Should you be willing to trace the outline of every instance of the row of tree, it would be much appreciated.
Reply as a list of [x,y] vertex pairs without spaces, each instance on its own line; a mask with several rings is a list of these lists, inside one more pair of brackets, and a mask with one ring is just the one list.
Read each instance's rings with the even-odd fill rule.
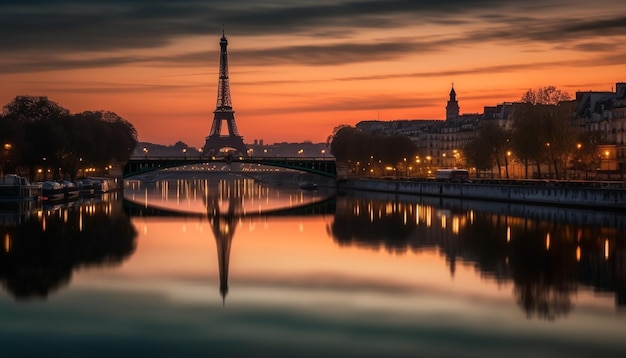
[[349,126],[340,126],[335,128],[332,135],[328,137],[327,143],[330,147],[330,152],[338,162],[349,164],[349,170],[365,170],[368,162],[372,169],[376,168],[381,171],[380,175],[383,175],[381,168],[390,165],[394,167],[399,163],[415,156],[417,149],[415,145],[408,137],[403,135],[387,136],[376,135],[364,132],[356,128]]
[[73,114],[67,109],[43,96],[18,96],[9,103],[5,105],[0,113],[0,142],[3,146],[2,164],[4,173],[26,170],[30,178],[34,180],[38,168],[49,168],[55,177],[65,177],[73,179],[80,168],[103,168],[114,162],[123,163],[127,161],[137,144],[137,132],[133,125],[116,114],[108,111],[89,111]]
[[506,177],[509,178],[508,167],[512,160],[516,160],[524,165],[526,179],[529,175],[529,167],[534,166],[536,175],[542,177],[542,164],[547,164],[550,171],[557,178],[564,177],[568,168],[585,172],[598,168],[600,157],[597,149],[598,137],[592,133],[582,133],[578,129],[573,115],[576,103],[570,100],[569,95],[552,86],[535,89],[528,90],[522,97],[519,103],[514,104],[512,114],[513,126],[511,130],[504,129],[495,121],[483,121],[474,140],[464,148],[466,163],[480,171],[489,171],[496,167],[501,174],[503,166]]

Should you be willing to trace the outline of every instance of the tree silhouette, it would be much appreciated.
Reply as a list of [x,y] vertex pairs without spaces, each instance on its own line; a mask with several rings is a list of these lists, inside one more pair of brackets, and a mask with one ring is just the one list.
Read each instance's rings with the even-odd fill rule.
[[37,167],[52,168],[54,175],[74,177],[81,166],[88,166],[102,168],[114,161],[121,163],[127,162],[137,143],[137,133],[133,125],[116,114],[108,111],[88,111],[72,115],[69,111],[46,97],[26,96],[18,96],[4,107],[0,115],[1,139],[12,145],[12,162],[27,167],[32,181]]
[[389,136],[366,133],[356,128],[348,126],[337,127],[330,139],[331,152],[335,157],[338,162],[351,163],[350,169],[354,171],[362,171],[367,163],[374,167],[373,161],[380,162],[378,168],[382,175],[382,168],[387,166],[396,167],[403,162],[405,158],[413,158],[417,151],[416,147],[412,141],[407,136],[401,135],[397,135]]
[[556,178],[564,175],[568,157],[575,150],[576,128],[573,122],[574,104],[567,93],[561,91],[552,86],[529,90],[521,97],[521,103],[515,104],[512,115],[514,120],[513,125],[512,142],[515,154],[526,166],[526,177],[528,177],[528,164],[533,161],[537,168],[537,173],[541,177],[541,163],[547,163],[553,167]]

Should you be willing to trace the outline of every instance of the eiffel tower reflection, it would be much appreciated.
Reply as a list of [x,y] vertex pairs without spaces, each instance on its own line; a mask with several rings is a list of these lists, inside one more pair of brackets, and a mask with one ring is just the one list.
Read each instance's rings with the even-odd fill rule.
[[207,207],[207,214],[216,242],[219,267],[220,291],[224,304],[228,290],[228,282],[229,262],[232,239],[234,235],[237,223],[240,216],[237,209],[241,207],[241,201],[236,198],[232,197],[227,200],[228,206],[224,213],[220,208],[220,199],[216,196],[210,198]]
[[[123,203],[125,213],[132,217],[195,217],[208,221],[215,239],[219,266],[220,292],[224,303],[229,290],[228,281],[231,247],[237,226],[244,220],[252,222],[260,219],[267,223],[268,218],[302,217],[336,215],[336,197],[330,189],[312,192],[299,190],[294,182],[294,188],[290,189],[286,186],[279,189],[267,183],[263,183],[252,178],[237,178],[237,176],[225,175],[223,177],[208,179],[189,179],[159,180],[150,190],[158,197],[148,199],[148,189],[129,188]],[[177,207],[183,202],[193,208],[193,212],[188,212]],[[134,200],[137,189],[141,198],[145,195],[145,199]],[[194,210],[201,200],[200,211]],[[173,205],[165,204],[169,202]]]
[[[228,283],[230,258],[232,241],[237,227],[243,218],[278,217],[292,216],[297,217],[319,215],[335,215],[335,196],[322,197],[306,196],[299,190],[296,196],[286,195],[289,205],[278,207],[271,207],[261,210],[260,203],[257,210],[250,210],[249,205],[261,198],[264,203],[270,200],[270,189],[259,184],[253,179],[246,178],[244,179],[221,179],[216,182],[210,182],[206,180],[195,180],[190,183],[177,182],[176,190],[177,196],[192,196],[202,200],[206,215],[216,242],[216,250],[218,258],[220,286],[219,290],[224,304],[229,291]],[[162,208],[147,207],[146,205],[135,205],[131,203],[126,203],[126,211],[132,215],[145,216],[180,215],[180,212],[171,212]],[[197,215],[205,218],[205,213]],[[180,189],[181,184],[184,189]]]
[[219,269],[220,293],[224,304],[229,289],[228,285],[229,263],[231,246],[237,224],[242,215],[243,208],[242,199],[238,194],[245,190],[247,180],[238,181],[219,181],[218,190],[205,193],[204,199],[207,210],[207,217],[216,241]]

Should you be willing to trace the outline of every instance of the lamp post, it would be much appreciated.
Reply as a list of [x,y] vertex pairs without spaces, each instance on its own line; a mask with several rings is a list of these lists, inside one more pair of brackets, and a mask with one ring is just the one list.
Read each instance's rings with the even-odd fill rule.
[[409,176],[408,169],[407,159],[406,157],[404,158],[403,159],[405,170],[405,177],[408,177]]
[[148,151],[147,147],[143,147],[144,157],[144,159],[147,159],[147,155]]
[[326,150],[324,149],[321,150],[322,158],[326,158],[325,157]]
[[182,150],[185,161],[187,157],[186,156],[187,148],[183,148]]
[[417,175],[420,176],[422,175],[422,171],[421,160],[419,156],[416,156],[416,160],[415,160],[417,171]]
[[587,180],[587,166],[586,161],[583,160],[581,152],[582,146],[581,142],[576,144],[577,154],[577,159],[576,159],[579,164],[577,169],[579,170],[583,169],[584,171],[584,180]]
[[9,143],[5,143],[3,147],[4,148],[5,164],[3,165],[3,169],[2,173],[4,176],[7,166],[8,168],[10,157],[10,151],[12,147],[13,146]]
[[509,166],[511,155],[511,151],[509,150],[507,150],[506,155],[504,158],[504,169],[506,172],[506,178],[509,179]]

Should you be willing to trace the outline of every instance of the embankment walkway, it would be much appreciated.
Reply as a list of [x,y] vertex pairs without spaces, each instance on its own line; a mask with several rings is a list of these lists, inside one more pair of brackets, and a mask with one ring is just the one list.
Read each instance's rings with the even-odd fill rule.
[[454,183],[430,181],[358,179],[357,179],[337,181],[337,190],[358,190],[386,192],[427,196],[436,196],[480,200],[486,200],[519,203],[523,203],[560,206],[571,206],[593,208],[605,210],[626,210],[626,188],[621,187],[601,186],[596,187],[568,185],[548,182],[536,185],[508,183]]

